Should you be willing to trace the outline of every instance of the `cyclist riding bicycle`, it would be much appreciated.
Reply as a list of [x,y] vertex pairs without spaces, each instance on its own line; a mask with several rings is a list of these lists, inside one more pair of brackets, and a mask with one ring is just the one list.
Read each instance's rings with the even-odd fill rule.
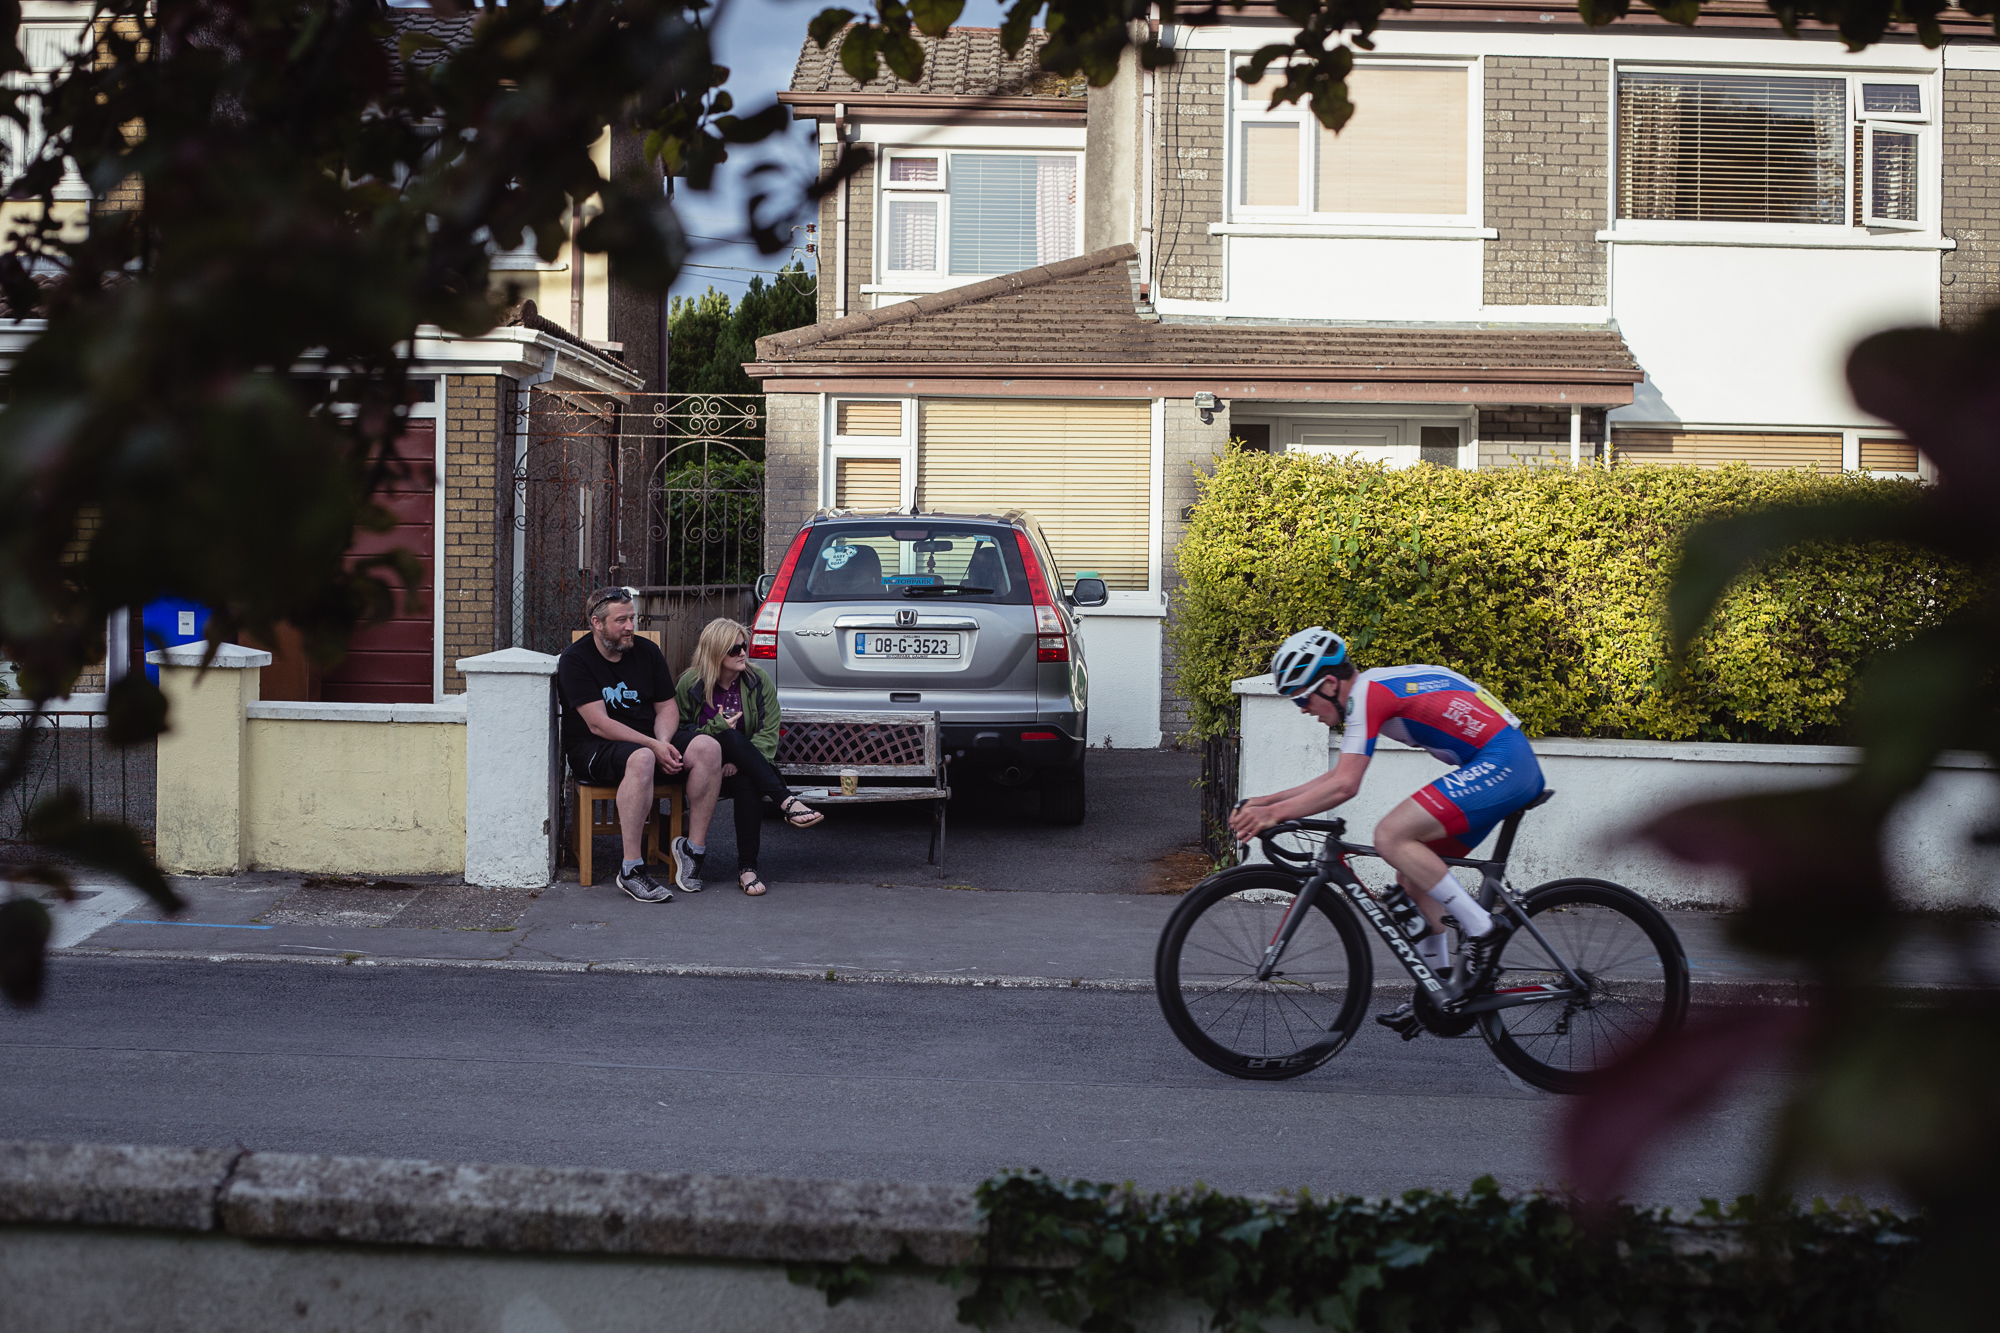
[[[1506,932],[1451,873],[1442,856],[1466,857],[1505,817],[1539,797],[1545,783],[1537,760],[1514,715],[1495,697],[1461,673],[1433,665],[1390,666],[1356,673],[1340,636],[1316,625],[1291,635],[1273,656],[1272,673],[1278,692],[1325,725],[1343,727],[1340,760],[1332,770],[1299,786],[1246,801],[1231,815],[1230,828],[1245,843],[1266,827],[1331,810],[1356,796],[1381,735],[1423,749],[1455,769],[1400,803],[1377,823],[1373,842],[1431,928],[1415,945],[1421,958],[1440,977],[1448,975],[1449,953],[1444,924],[1448,913],[1467,937],[1465,964],[1455,988],[1459,996],[1487,982]],[[1377,1020],[1393,1028],[1406,1019],[1405,1008]]]

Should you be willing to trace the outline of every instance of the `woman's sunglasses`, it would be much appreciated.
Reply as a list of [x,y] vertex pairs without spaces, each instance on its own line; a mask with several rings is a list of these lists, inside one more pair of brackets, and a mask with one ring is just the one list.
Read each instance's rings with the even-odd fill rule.
[[741,655],[747,653],[748,643],[738,643],[724,655],[729,656]]

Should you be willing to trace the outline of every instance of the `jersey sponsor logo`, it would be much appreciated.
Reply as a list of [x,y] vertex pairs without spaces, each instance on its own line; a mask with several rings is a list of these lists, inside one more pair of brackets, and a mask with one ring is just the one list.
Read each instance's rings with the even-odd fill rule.
[[1480,716],[1473,698],[1461,697],[1453,700],[1446,706],[1442,714],[1443,720],[1457,727],[1467,739],[1476,739],[1491,728],[1491,721]]
[[1455,790],[1464,790],[1480,784],[1485,779],[1500,769],[1500,764],[1489,760],[1469,765],[1446,774],[1441,780],[1446,787]]
[[638,692],[624,682],[620,681],[603,688],[601,692],[603,701],[608,708],[637,705],[640,698]]
[[1413,696],[1440,691],[1465,690],[1469,683],[1449,676],[1430,675],[1396,681],[1393,687],[1406,696]]

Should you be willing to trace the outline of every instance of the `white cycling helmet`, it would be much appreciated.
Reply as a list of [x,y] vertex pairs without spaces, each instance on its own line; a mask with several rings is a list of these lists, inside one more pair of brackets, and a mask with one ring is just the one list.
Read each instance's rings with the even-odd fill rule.
[[1271,668],[1278,693],[1289,698],[1299,696],[1314,688],[1329,675],[1343,677],[1353,674],[1353,668],[1348,662],[1345,641],[1324,627],[1313,626],[1294,633],[1279,648],[1274,655]]

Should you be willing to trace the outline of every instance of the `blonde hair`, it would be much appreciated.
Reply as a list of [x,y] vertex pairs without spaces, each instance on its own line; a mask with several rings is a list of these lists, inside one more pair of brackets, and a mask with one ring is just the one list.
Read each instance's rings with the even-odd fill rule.
[[[691,659],[691,669],[697,673],[705,703],[713,706],[715,685],[720,675],[724,658],[731,648],[748,641],[749,631],[741,623],[725,618],[715,618],[702,629]],[[746,659],[745,674],[751,669]]]

